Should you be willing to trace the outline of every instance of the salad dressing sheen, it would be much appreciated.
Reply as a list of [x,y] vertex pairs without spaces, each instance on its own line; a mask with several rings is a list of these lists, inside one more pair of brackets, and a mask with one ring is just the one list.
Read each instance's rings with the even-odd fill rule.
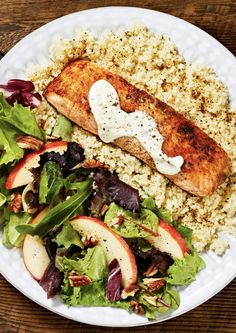
[[102,141],[106,143],[111,143],[116,139],[123,136],[128,136],[137,138],[141,144],[153,159],[156,167],[159,172],[169,175],[173,175],[179,172],[184,161],[183,156],[169,157],[162,151],[163,138],[158,129],[155,120],[144,112],[139,110],[128,114],[120,108],[120,104],[118,94],[112,85],[107,80],[97,80],[91,87],[89,93],[89,103],[98,128],[98,134]]

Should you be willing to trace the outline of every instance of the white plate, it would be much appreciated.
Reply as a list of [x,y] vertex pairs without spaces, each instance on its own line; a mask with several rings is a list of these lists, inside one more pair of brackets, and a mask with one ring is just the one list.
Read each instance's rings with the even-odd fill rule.
[[[0,62],[0,77],[2,83],[11,78],[24,78],[27,64],[31,62],[39,63],[49,56],[48,50],[53,38],[59,34],[65,37],[71,37],[79,27],[90,28],[99,33],[108,28],[116,29],[123,26],[130,27],[135,21],[141,21],[154,31],[163,33],[171,37],[187,61],[203,63],[212,67],[229,89],[231,104],[236,107],[236,76],[232,74],[236,72],[236,59],[226,48],[206,33],[194,26],[182,20],[166,14],[149,10],[125,7],[105,7],[74,13],[58,19],[33,32],[17,44]],[[0,244],[0,270],[3,276],[15,287],[32,300],[51,311],[68,318],[85,323],[104,326],[119,327],[137,326],[151,323],[146,319],[134,314],[130,314],[123,310],[114,308],[74,307],[69,308],[60,301],[59,297],[49,301],[42,289],[31,277],[24,267],[20,251],[16,249],[8,250]],[[236,270],[234,254],[236,250],[236,239],[229,236],[224,236],[230,242],[230,248],[223,257],[219,257],[210,251],[203,256],[207,266],[198,276],[197,280],[187,288],[181,291],[181,305],[176,311],[159,316],[155,322],[163,321],[180,315],[201,304],[225,287],[236,275]]]

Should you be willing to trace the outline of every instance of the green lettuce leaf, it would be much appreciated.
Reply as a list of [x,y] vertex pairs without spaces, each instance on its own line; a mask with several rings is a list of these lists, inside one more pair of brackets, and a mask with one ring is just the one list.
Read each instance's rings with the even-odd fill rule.
[[16,143],[16,136],[22,134],[18,131],[17,131],[10,125],[5,122],[0,118],[0,149],[2,152],[0,158],[0,165],[7,164],[16,160],[17,160],[21,159],[24,155],[24,150],[19,147]]
[[162,300],[167,304],[169,304],[171,309],[177,309],[179,307],[180,303],[180,296],[177,290],[174,290],[167,287],[165,290],[165,291],[162,296]]
[[4,245],[8,247],[20,247],[24,238],[24,235],[20,234],[16,229],[17,226],[28,224],[32,217],[32,216],[26,213],[19,213],[17,214],[11,213],[9,217],[9,220],[5,226],[3,230],[3,238],[2,240]]
[[60,137],[63,140],[67,141],[71,141],[72,129],[72,124],[67,118],[62,115],[59,115],[57,119],[57,121],[52,133],[52,135],[56,137]]
[[168,277],[164,279],[170,284],[173,285],[188,285],[194,281],[198,272],[205,267],[205,264],[203,260],[198,254],[196,251],[191,254],[185,254],[185,255],[184,259],[176,259],[173,265],[170,266],[167,272],[168,273]]
[[53,241],[57,243],[58,246],[62,246],[66,248],[67,249],[69,249],[71,245],[75,245],[81,247],[79,248],[83,248],[84,247],[79,235],[78,234],[71,225],[71,224],[67,222],[65,223],[64,223],[62,228],[61,230],[56,236],[53,240]]
[[[123,237],[128,238],[136,238],[149,236],[151,234],[140,226],[140,224],[156,232],[158,228],[158,218],[155,213],[148,209],[142,208],[140,214],[134,213],[130,211],[126,210],[119,206],[114,203],[111,203],[108,210],[105,215],[104,222],[112,228],[115,232]],[[122,216],[123,221],[119,225],[119,216]]]
[[[72,259],[64,258],[63,262],[65,273],[65,275],[62,287],[61,294],[62,299],[70,306],[76,306],[80,305],[87,306],[107,306],[120,307],[129,310],[130,306],[130,302],[128,301],[109,302],[106,296],[106,287],[108,276],[108,269],[104,252],[101,246],[96,246],[93,248],[89,248],[87,252],[83,258]],[[71,270],[75,271],[79,274],[84,274],[90,277],[92,280],[90,284],[84,286],[74,287],[70,286],[68,277]]]
[[101,280],[93,282],[85,286],[75,287],[71,287],[68,280],[68,276],[65,276],[64,281],[62,288],[61,295],[60,295],[64,302],[70,306],[76,306],[80,305],[87,306],[108,306],[107,301],[105,295],[105,290],[104,292],[106,285],[105,280]]
[[49,204],[53,205],[59,202],[60,200],[59,196],[60,192],[64,185],[63,181],[63,177],[60,166],[56,163],[52,161],[47,161],[44,165],[41,173],[39,185],[39,203],[42,204]]
[[19,147],[16,142],[16,138],[20,135],[28,135],[36,137],[44,141],[44,135],[42,131],[39,127],[35,118],[35,115],[31,112],[29,107],[24,107],[16,102],[13,107],[8,104],[2,94],[0,92],[0,149],[2,152],[0,159],[0,165],[7,164],[14,161],[18,160],[22,158],[24,154],[24,150]]
[[154,200],[151,196],[148,196],[148,197],[144,199],[141,203],[141,205],[142,207],[150,210],[153,211],[156,209],[156,204]]
[[108,269],[104,252],[102,247],[100,246],[96,246],[92,248],[88,248],[86,255],[82,258],[74,259],[69,259],[65,257],[63,261],[63,266],[64,264],[65,269],[70,271],[73,270],[77,272],[80,275],[86,274],[87,275],[94,281],[98,280],[103,279],[104,276],[108,276]]

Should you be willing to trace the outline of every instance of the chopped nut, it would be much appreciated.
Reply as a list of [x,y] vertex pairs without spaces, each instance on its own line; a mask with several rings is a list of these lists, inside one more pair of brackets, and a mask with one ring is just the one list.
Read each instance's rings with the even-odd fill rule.
[[81,240],[85,247],[86,248],[90,248],[95,246],[96,244],[97,246],[98,240],[92,236],[83,236]]
[[20,192],[16,192],[12,194],[11,197],[10,210],[15,213],[19,213],[21,211],[22,207],[22,196]]
[[132,310],[136,313],[140,315],[143,315],[145,313],[144,309],[141,304],[140,305],[137,301],[133,300],[130,302],[130,303]]
[[90,284],[92,280],[86,275],[79,275],[81,276],[75,275],[69,275],[69,282],[72,287],[76,287]]
[[31,136],[27,136],[28,135],[24,136],[19,136],[16,141],[18,146],[23,149],[41,150],[39,149],[41,149],[43,145],[43,141]]
[[39,123],[39,125],[43,130],[45,128],[46,120],[40,119],[38,123]]
[[150,304],[154,306],[158,305],[157,304],[157,296],[155,296],[143,295],[143,299],[144,299]]
[[49,135],[46,135],[46,139],[49,141],[55,141],[59,139],[61,137]]
[[123,215],[119,214],[118,217],[118,225],[121,226],[123,224],[124,220],[124,219]]
[[151,263],[147,270],[142,274],[145,276],[150,277],[154,275],[158,272],[158,268],[156,267],[155,263]]
[[101,212],[100,210],[100,215],[103,216],[105,214],[109,207],[107,204],[104,204],[102,207]]
[[99,168],[108,169],[108,166],[104,163],[100,162],[95,159],[86,159],[81,165],[81,167],[90,169]]
[[116,228],[117,229],[123,224],[124,220],[124,218],[122,214],[118,214],[117,217],[114,218],[110,221],[109,226],[112,227]]
[[148,279],[144,279],[143,282],[147,285],[149,290],[153,292],[158,290],[162,288],[166,283],[166,281],[162,278],[146,278]]
[[121,297],[123,299],[125,299],[129,297],[130,296],[132,296],[133,297],[137,291],[138,291],[142,288],[138,285],[132,284],[134,285],[131,285],[128,287],[122,290]]
[[119,228],[118,219],[118,217],[113,218],[111,221],[109,221],[108,225],[111,227],[113,227],[117,229]]

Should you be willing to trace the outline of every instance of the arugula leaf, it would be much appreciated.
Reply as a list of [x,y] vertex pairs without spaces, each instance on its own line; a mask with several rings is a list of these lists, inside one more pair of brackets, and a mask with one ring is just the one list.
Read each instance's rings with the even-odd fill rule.
[[9,217],[9,220],[5,226],[3,232],[3,244],[8,247],[20,247],[24,238],[24,235],[20,234],[16,229],[17,226],[22,226],[26,224],[31,220],[32,216],[26,213],[21,213],[15,214],[11,213]]
[[57,119],[57,121],[52,133],[52,135],[56,137],[60,137],[62,140],[71,141],[72,127],[72,123],[67,118],[62,115],[59,115]]
[[157,208],[155,211],[157,215],[160,219],[165,221],[169,223],[173,222],[172,221],[172,217],[170,211],[164,208]]
[[0,165],[7,164],[14,161],[22,158],[24,154],[24,150],[19,147],[16,142],[17,136],[22,135],[28,135],[36,137],[44,141],[44,135],[42,131],[39,127],[35,118],[35,115],[31,112],[29,107],[24,107],[16,102],[13,107],[8,104],[2,93],[0,93],[0,149],[2,152],[0,159]]
[[53,241],[57,243],[58,246],[63,246],[67,249],[69,249],[71,245],[75,245],[81,247],[79,248],[84,248],[83,244],[78,234],[73,228],[70,223],[66,222],[65,224],[64,222],[62,229],[56,236],[53,240]]
[[39,185],[39,203],[42,204],[50,204],[54,205],[54,204],[59,202],[59,194],[64,185],[63,181],[63,177],[60,166],[56,163],[52,161],[47,161],[44,165],[41,173]]
[[192,254],[185,254],[185,255],[184,259],[176,259],[173,265],[170,266],[167,272],[169,277],[165,278],[165,279],[169,284],[174,285],[188,285],[195,280],[196,276],[196,275],[199,271],[205,267],[205,264],[203,260],[198,254],[197,252],[193,252]]
[[81,183],[81,191],[80,191],[72,196],[67,200],[58,204],[51,209],[49,211],[47,214],[39,223],[32,225],[19,226],[16,228],[18,232],[23,234],[27,233],[33,235],[37,235],[42,238],[49,232],[55,228],[61,225],[65,222],[72,218],[79,208],[92,193],[93,192],[92,185],[92,179],[90,178],[85,181]]

